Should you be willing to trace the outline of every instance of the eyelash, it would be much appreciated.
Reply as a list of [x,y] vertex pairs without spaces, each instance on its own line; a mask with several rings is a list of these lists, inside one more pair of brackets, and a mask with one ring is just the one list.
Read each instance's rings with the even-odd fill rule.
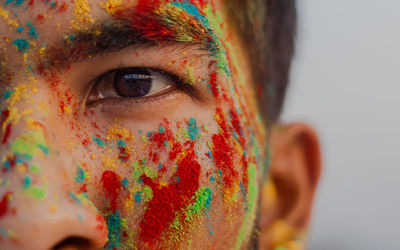
[[[199,96],[191,81],[181,77],[175,74],[168,72],[164,70],[150,67],[142,67],[142,68],[160,73],[167,79],[175,84],[175,89],[162,94],[157,94],[152,96],[136,97],[107,98],[92,102],[85,101],[87,107],[91,107],[95,106],[99,104],[103,104],[108,103],[117,105],[123,103],[130,105],[153,105],[165,98],[173,94],[177,91],[181,91],[193,98],[199,99]],[[117,71],[123,69],[127,67],[120,67],[108,71],[94,78],[91,82],[87,95],[89,95],[94,88],[109,74],[115,73]]]

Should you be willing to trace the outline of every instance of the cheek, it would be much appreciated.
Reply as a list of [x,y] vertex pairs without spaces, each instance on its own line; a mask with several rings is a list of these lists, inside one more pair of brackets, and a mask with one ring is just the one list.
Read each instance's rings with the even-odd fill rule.
[[168,240],[169,244],[180,244],[171,239],[175,236],[191,230],[199,231],[198,236],[192,235],[192,240],[198,237],[223,236],[223,232],[232,232],[232,228],[239,229],[249,206],[249,184],[254,185],[256,176],[249,174],[250,169],[255,167],[255,158],[251,153],[250,132],[243,127],[238,114],[231,109],[221,107],[200,118],[165,119],[152,129],[147,125],[139,126],[132,122],[115,123],[111,125],[99,124],[94,119],[88,123],[92,135],[80,136],[87,160],[76,168],[77,194],[87,193],[96,206],[104,215],[113,235],[110,239],[125,237],[140,243],[135,244],[151,245],[154,239]]

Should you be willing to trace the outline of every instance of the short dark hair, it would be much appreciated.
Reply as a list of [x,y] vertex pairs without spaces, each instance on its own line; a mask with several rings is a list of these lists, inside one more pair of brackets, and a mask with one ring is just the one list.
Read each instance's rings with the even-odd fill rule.
[[258,93],[261,93],[258,97],[260,108],[269,121],[275,121],[278,119],[282,109],[286,91],[289,80],[290,67],[295,48],[296,27],[297,17],[295,0],[226,0],[228,14],[234,25],[241,36],[251,59],[251,64],[252,72]]

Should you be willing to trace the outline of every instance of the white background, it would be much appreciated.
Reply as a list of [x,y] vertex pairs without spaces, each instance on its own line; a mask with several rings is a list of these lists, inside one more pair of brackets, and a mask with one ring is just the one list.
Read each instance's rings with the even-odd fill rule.
[[299,31],[297,52],[292,71],[292,80],[283,117],[284,121],[305,121],[314,126],[320,135],[323,149],[324,167],[321,183],[317,195],[310,233],[310,242],[309,249],[316,250],[335,249],[350,249],[375,250],[400,249],[400,76],[400,0],[298,0],[299,18]]

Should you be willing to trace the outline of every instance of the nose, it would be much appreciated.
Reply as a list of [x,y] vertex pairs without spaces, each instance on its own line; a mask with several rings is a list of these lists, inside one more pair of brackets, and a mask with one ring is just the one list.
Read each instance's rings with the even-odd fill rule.
[[1,221],[1,226],[5,228],[5,232],[13,232],[13,235],[9,235],[9,238],[4,238],[0,240],[0,249],[55,250],[65,249],[84,250],[99,249],[103,247],[107,240],[107,228],[103,218],[94,208],[80,204],[75,205],[69,201],[65,200],[65,202],[60,202],[56,205],[45,202],[39,206],[30,206],[30,204],[24,204],[27,206],[19,206],[17,217],[9,216],[5,218]]
[[[70,163],[75,160],[63,151],[56,139],[50,140],[43,126],[29,120],[21,125],[28,124],[29,130],[25,126],[15,127],[14,137],[10,139],[11,144],[7,147],[3,146],[0,150],[0,159],[6,159],[0,172],[0,249],[15,250],[41,250],[74,249],[101,249],[107,241],[107,227],[103,218],[90,201],[86,192],[74,193],[75,188],[75,175]],[[2,178],[8,181],[2,183]],[[17,129],[23,132],[18,133]]]

